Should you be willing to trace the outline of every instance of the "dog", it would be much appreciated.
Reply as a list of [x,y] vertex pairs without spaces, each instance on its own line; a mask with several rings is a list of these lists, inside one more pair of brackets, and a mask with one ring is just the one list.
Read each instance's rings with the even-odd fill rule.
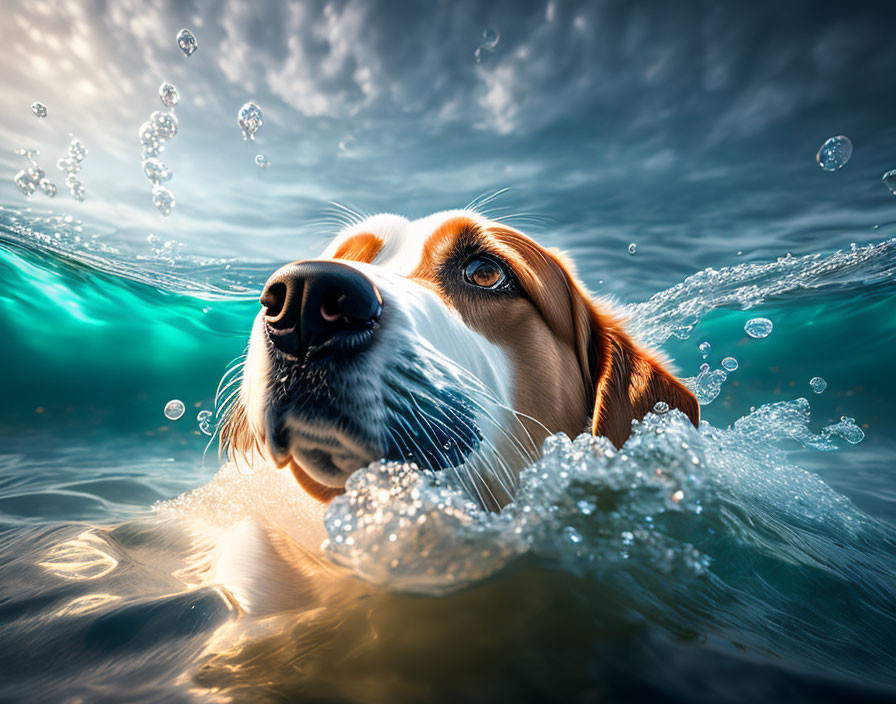
[[700,414],[696,398],[666,367],[662,358],[634,342],[608,304],[597,303],[578,280],[570,262],[511,227],[468,210],[454,210],[412,221],[390,213],[372,216],[346,227],[329,245],[320,259],[293,262],[277,270],[265,284],[250,338],[240,390],[221,427],[222,442],[230,456],[260,457],[280,468],[289,467],[303,491],[323,504],[343,492],[349,475],[375,460],[415,463],[420,470],[453,473],[481,505],[497,511],[512,498],[518,471],[535,458],[545,437],[561,431],[573,437],[586,430],[621,446],[630,435],[632,420],[639,420],[659,402],[680,410],[697,426]]

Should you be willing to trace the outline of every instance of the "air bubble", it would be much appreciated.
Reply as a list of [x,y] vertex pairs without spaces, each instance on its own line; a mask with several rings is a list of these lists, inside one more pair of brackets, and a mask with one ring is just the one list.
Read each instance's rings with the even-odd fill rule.
[[176,37],[177,44],[186,57],[188,57],[194,53],[198,47],[198,44],[195,35],[190,30],[183,28],[178,33]]
[[177,399],[172,399],[164,406],[164,414],[167,419],[175,421],[179,419],[185,414],[185,406],[183,402]]
[[739,365],[737,360],[734,358],[729,356],[724,358],[721,362],[721,365],[726,371],[731,372],[737,370]]
[[859,444],[864,439],[865,435],[864,431],[856,425],[853,418],[842,416],[839,423],[825,427],[823,431],[831,435],[837,435],[851,444]]
[[659,415],[663,415],[669,412],[670,408],[667,402],[663,401],[659,401],[654,404],[653,409],[653,413]]
[[711,346],[708,341],[704,341],[698,344],[698,349],[702,358],[705,359],[708,357],[711,351]]
[[34,102],[31,106],[31,111],[37,118],[42,119],[46,117],[48,113],[47,107],[43,104],[39,102]]
[[259,106],[255,102],[251,101],[244,104],[238,112],[238,123],[242,130],[243,140],[254,140],[255,135],[263,124],[263,114]]
[[630,243],[628,246],[628,252],[631,256],[636,254],[638,249],[638,245],[635,243]]
[[820,167],[824,170],[830,172],[838,170],[844,166],[852,156],[853,150],[853,146],[851,140],[845,136],[841,135],[830,138],[826,141],[819,150],[816,156],[817,161]]
[[179,103],[179,95],[176,87],[172,84],[166,81],[161,84],[159,90],[159,96],[162,103],[169,108],[173,108]]
[[254,161],[256,165],[260,168],[264,169],[270,167],[270,162],[264,154],[259,153],[255,156]]
[[823,378],[816,376],[811,379],[809,383],[813,391],[817,394],[821,394],[826,390],[827,386],[827,382]]
[[157,185],[152,188],[152,201],[155,206],[164,217],[170,215],[175,205],[175,199],[171,191],[162,186]]
[[750,337],[758,339],[764,338],[770,335],[773,329],[773,325],[772,321],[766,318],[752,318],[745,325],[744,330]]

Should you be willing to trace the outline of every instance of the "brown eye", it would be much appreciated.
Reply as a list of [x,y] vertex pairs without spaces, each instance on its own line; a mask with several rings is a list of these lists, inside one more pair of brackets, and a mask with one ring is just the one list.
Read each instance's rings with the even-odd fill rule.
[[506,275],[503,266],[496,261],[490,258],[479,256],[471,259],[466,265],[464,271],[464,275],[467,282],[479,287],[493,289],[498,287],[506,281]]

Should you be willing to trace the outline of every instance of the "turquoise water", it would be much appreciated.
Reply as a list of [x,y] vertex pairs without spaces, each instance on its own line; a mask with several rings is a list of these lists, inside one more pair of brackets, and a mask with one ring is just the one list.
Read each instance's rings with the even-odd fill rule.
[[[670,354],[684,377],[695,377],[703,360],[696,344],[709,340],[711,368],[730,355],[740,362],[703,412],[706,423],[697,432],[676,414],[649,416],[618,455],[600,444],[551,438],[543,461],[526,470],[522,495],[500,517],[488,516],[424,477],[399,468],[359,473],[328,515],[327,561],[343,567],[331,578],[339,586],[271,614],[247,608],[238,587],[207,566],[227,528],[253,518],[290,533],[293,483],[224,468],[195,420],[198,410],[213,409],[216,386],[228,365],[244,348],[260,282],[277,265],[136,256],[106,248],[87,223],[9,207],[0,212],[0,330],[3,346],[0,478],[0,611],[4,698],[170,700],[223,696],[250,701],[297,697],[322,700],[517,699],[564,700],[584,692],[615,697],[754,701],[773,694],[797,699],[888,698],[896,688],[896,529],[892,354],[896,341],[896,241],[746,264],[731,255],[730,268],[704,270],[668,289],[626,304],[636,334]],[[402,514],[414,491],[435,532],[393,525],[397,540],[347,525],[356,513]],[[853,418],[865,437],[855,445],[830,428],[844,415]],[[760,315],[775,323],[770,337],[754,340],[744,333],[745,322]],[[178,422],[167,421],[161,410],[170,398],[183,399],[188,411]],[[820,396],[808,384],[815,375],[829,382]],[[382,499],[381,487],[404,487]]]

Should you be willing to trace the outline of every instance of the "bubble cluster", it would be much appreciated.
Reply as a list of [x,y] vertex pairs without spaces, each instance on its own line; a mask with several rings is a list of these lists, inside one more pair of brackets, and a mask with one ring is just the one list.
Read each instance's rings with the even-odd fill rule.
[[254,163],[260,168],[264,169],[270,167],[270,162],[264,154],[258,153],[254,159]]
[[138,138],[141,145],[142,168],[144,175],[152,186],[152,202],[162,216],[169,216],[175,205],[175,197],[169,189],[160,185],[172,179],[173,174],[169,167],[158,159],[166,143],[178,134],[179,124],[173,109],[179,99],[176,87],[167,81],[162,83],[159,89],[160,100],[172,110],[159,110],[152,112],[149,119],[138,128]]
[[201,432],[207,436],[211,436],[214,434],[214,430],[212,426],[213,418],[213,413],[208,410],[201,410],[197,415],[197,421]]
[[162,103],[169,108],[173,108],[179,103],[179,95],[176,87],[172,84],[164,80],[160,86],[159,91],[159,96]]
[[499,32],[494,27],[489,27],[483,31],[483,41],[474,53],[474,60],[477,64],[481,63],[484,58],[490,54],[494,53],[495,49],[499,42],[500,38]]
[[824,170],[830,172],[838,170],[844,166],[852,156],[853,150],[853,146],[851,141],[847,136],[840,135],[828,139],[821,147],[816,155],[816,159],[820,167]]
[[65,183],[68,187],[71,195],[75,200],[82,201],[85,199],[85,190],[83,184],[78,178],[82,163],[87,154],[87,149],[80,139],[73,135],[66,154],[58,160],[56,165],[58,169],[66,174],[65,179]]
[[253,101],[249,101],[240,108],[237,115],[238,123],[242,131],[243,139],[253,141],[257,132],[263,124],[263,114],[259,106]]
[[167,240],[163,242],[160,237],[152,233],[146,239],[152,250],[152,254],[153,258],[161,260],[171,265],[175,264],[184,244],[175,240]]
[[638,249],[638,245],[637,244],[633,242],[628,245],[628,252],[631,256],[636,254]]
[[750,319],[745,325],[744,330],[750,337],[758,339],[764,338],[770,335],[773,329],[773,324],[771,320],[762,317]]
[[809,383],[813,391],[817,394],[821,394],[826,390],[827,386],[827,382],[823,378],[816,376],[811,379]]
[[185,404],[180,400],[176,399],[172,399],[164,406],[164,414],[167,419],[175,421],[179,419],[185,414]]
[[183,27],[176,36],[177,44],[185,56],[189,57],[195,52],[198,47],[198,44],[195,35],[189,30]]
[[31,111],[37,118],[42,119],[47,117],[48,112],[47,107],[43,104],[39,102],[34,102],[31,106]]
[[38,150],[23,150],[17,152],[28,160],[29,166],[16,174],[13,179],[15,186],[27,197],[33,195],[38,189],[48,197],[52,198],[56,195],[57,189],[55,183],[48,179],[45,172],[36,161],[36,157],[40,155]]
[[728,372],[732,372],[737,370],[739,365],[737,359],[729,356],[724,358],[721,362],[721,366]]

